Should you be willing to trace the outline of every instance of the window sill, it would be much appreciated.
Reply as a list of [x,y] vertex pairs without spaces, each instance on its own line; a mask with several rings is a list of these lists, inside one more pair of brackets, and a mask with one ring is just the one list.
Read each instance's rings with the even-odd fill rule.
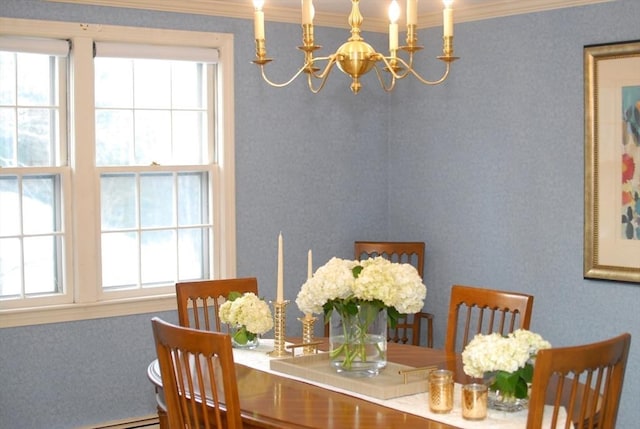
[[139,314],[171,310],[176,310],[176,299],[174,293],[161,296],[107,301],[87,304],[72,304],[5,310],[0,310],[0,328],[14,327],[83,320]]

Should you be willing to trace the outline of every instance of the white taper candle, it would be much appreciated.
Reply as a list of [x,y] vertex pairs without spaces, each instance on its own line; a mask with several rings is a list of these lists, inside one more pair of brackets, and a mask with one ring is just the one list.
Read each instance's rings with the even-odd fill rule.
[[276,303],[284,303],[284,297],[283,274],[284,268],[283,245],[283,240],[282,233],[280,233],[278,239],[278,250],[277,273],[277,280]]

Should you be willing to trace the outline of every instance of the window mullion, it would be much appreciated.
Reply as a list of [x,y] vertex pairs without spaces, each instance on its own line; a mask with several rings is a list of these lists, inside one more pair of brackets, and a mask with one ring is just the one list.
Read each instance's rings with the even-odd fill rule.
[[100,253],[99,215],[100,211],[98,174],[95,168],[95,140],[93,39],[74,36],[73,41],[70,89],[72,102],[71,127],[73,137],[71,141],[72,153],[71,165],[74,178],[73,192],[75,227],[73,242],[75,265],[75,301],[80,303],[95,302],[99,297],[100,281],[98,277]]

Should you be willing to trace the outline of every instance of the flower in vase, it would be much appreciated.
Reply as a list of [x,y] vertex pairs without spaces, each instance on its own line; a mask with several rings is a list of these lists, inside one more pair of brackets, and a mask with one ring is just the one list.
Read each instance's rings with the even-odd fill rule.
[[336,360],[342,370],[350,370],[353,364],[361,365],[375,356],[382,362],[386,362],[386,323],[382,328],[382,335],[376,334],[373,342],[371,330],[379,329],[378,314],[386,315],[385,322],[394,327],[402,314],[415,313],[422,309],[426,295],[426,287],[416,269],[411,264],[395,263],[381,257],[372,258],[361,261],[347,260],[334,257],[316,271],[314,275],[303,284],[296,300],[296,304],[303,313],[324,314],[325,322],[329,322],[332,313],[338,314],[341,318],[343,331],[338,340],[330,342],[330,358]]
[[401,314],[416,313],[422,309],[427,290],[415,268],[410,264],[393,262],[381,257],[372,258],[361,261],[347,260],[334,257],[316,271],[312,277],[303,284],[296,300],[296,304],[303,313],[324,314],[327,319],[333,311],[354,313],[358,305],[365,303],[387,310],[390,323],[393,327]]
[[270,309],[267,303],[253,293],[249,292],[242,294],[238,292],[231,292],[225,302],[219,307],[219,316],[221,321],[238,328],[233,335],[234,341],[239,344],[247,344],[247,342],[255,340],[258,335],[265,333],[273,328],[273,317]]
[[464,373],[472,377],[481,378],[487,375],[492,375],[490,390],[500,391],[502,395],[522,399],[528,397],[528,383],[532,381],[533,369],[532,361],[539,350],[548,348],[552,345],[538,334],[523,329],[519,329],[503,337],[500,333],[484,334],[477,334],[467,345],[462,354]]

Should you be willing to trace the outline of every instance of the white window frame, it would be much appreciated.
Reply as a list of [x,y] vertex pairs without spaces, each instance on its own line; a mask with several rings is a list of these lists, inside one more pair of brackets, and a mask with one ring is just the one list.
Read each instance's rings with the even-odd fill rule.
[[[99,222],[99,174],[95,167],[94,144],[95,133],[94,102],[93,95],[73,97],[82,93],[82,88],[93,85],[93,59],[87,57],[95,41],[184,46],[218,49],[216,106],[221,106],[221,111],[216,112],[215,141],[222,142],[215,146],[214,160],[217,168],[212,168],[213,195],[220,196],[213,201],[214,237],[213,264],[216,277],[223,278],[236,277],[234,105],[233,35],[229,34],[47,21],[0,18],[0,35],[67,39],[73,41],[69,86],[71,111],[69,115],[70,165],[72,178],[81,171],[94,179],[72,184],[71,199],[72,230],[66,239],[72,242],[73,269],[67,274],[65,287],[73,293],[71,302],[60,304],[52,300],[51,305],[13,308],[0,300],[0,328],[146,313],[175,309],[175,294],[172,287],[167,287],[161,295],[103,300],[99,264],[100,227]],[[79,223],[76,215],[79,210],[94,210],[96,216]]]

